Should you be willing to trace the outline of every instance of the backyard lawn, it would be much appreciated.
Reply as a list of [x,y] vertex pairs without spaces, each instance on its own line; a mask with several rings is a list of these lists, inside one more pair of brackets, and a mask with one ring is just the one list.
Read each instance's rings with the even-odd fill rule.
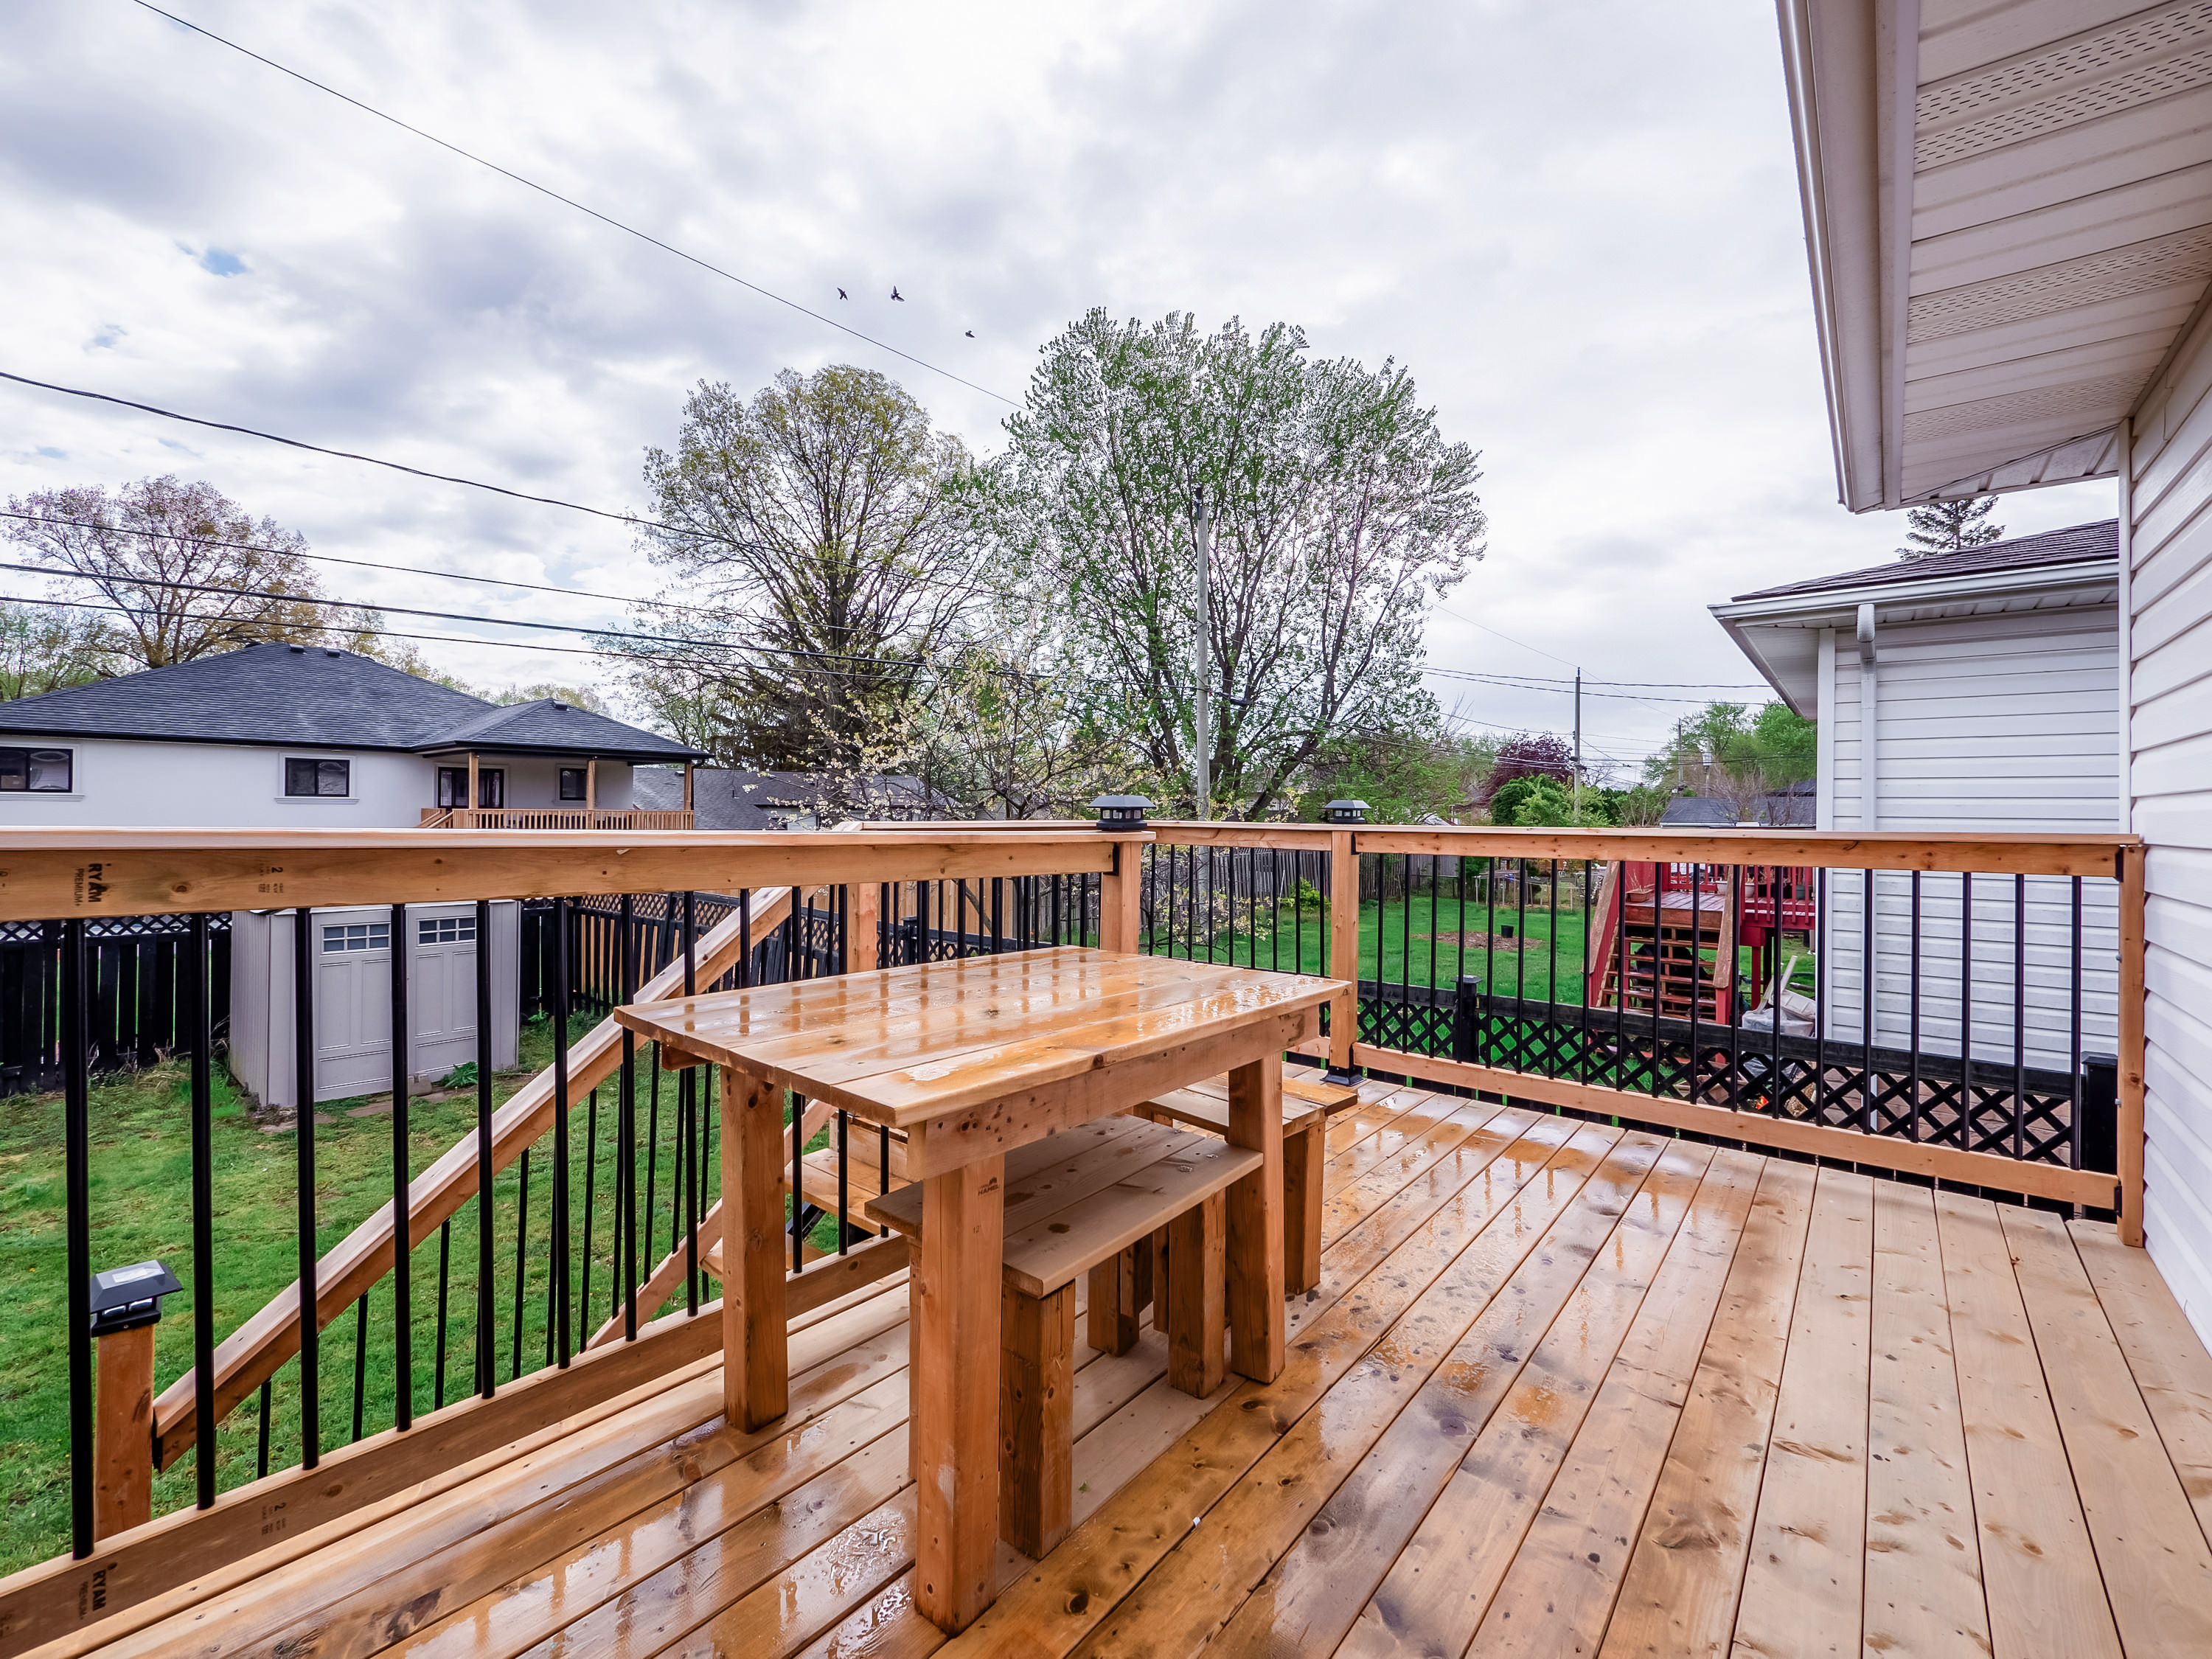
[[[0,1532],[0,1576],[68,1549],[70,1539],[67,1363],[61,1307],[66,1283],[62,1097],[46,1093],[0,1098],[0,1485],[8,1509]],[[190,1369],[191,1346],[189,1082],[181,1061],[98,1079],[91,1095],[91,1261],[94,1272],[158,1256],[188,1287],[167,1299],[157,1337],[157,1389]],[[295,1137],[258,1125],[217,1067],[214,1117],[217,1340],[295,1280]],[[390,1189],[391,1121],[387,1108],[356,1101],[325,1103],[316,1127],[318,1219],[325,1251],[383,1203]],[[547,1349],[551,1139],[549,1133],[531,1154],[520,1348],[525,1373],[542,1364]],[[452,1220],[443,1396],[448,1403],[471,1392],[477,1212],[472,1200]],[[588,1313],[580,1298],[574,1318],[578,1347],[608,1315],[615,1285],[611,1243],[614,1087],[600,1088]],[[326,1450],[353,1439],[356,1318],[349,1310],[323,1330],[320,1371],[321,1437]],[[497,1381],[514,1370],[515,1236],[523,1175],[518,1161],[495,1182]],[[439,1241],[420,1244],[411,1255],[414,1396],[418,1416],[437,1400]],[[392,1426],[394,1402],[392,1296],[388,1279],[371,1292],[362,1428],[369,1434]],[[660,1079],[659,1142],[651,1211],[643,1209],[647,1168],[639,1158],[641,1222],[652,1221],[639,1278],[669,1249],[676,1078]],[[449,1099],[410,1103],[410,1136],[416,1173],[473,1129],[476,1104],[472,1090]],[[249,1398],[221,1425],[217,1448],[218,1485],[227,1490],[254,1477],[259,1404]],[[296,1463],[301,1451],[297,1362],[278,1372],[270,1425],[270,1468]],[[572,1116],[573,1246],[581,1274],[588,1102],[577,1100]],[[550,1028],[541,1019],[524,1025],[520,1066],[496,1080],[501,1101],[550,1059]],[[190,1452],[155,1480],[155,1514],[191,1503],[196,1476]],[[651,1110],[652,1054],[641,1053],[636,1107],[641,1137]],[[711,1200],[719,1178],[709,1165],[706,1192]]]

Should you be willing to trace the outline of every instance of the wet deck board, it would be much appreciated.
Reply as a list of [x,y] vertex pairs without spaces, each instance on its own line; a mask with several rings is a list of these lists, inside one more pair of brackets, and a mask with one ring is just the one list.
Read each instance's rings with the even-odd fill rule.
[[389,1652],[464,1658],[836,1656],[1293,1654],[2143,1654],[2198,1645],[2212,1626],[2212,1364],[2143,1258],[2101,1226],[1708,1146],[1376,1083],[1330,1127],[1322,1281],[1290,1309],[1290,1364],[1265,1387],[1235,1378],[1203,1402],[1170,1390],[1157,1334],[1118,1358],[1084,1351],[1077,1381],[1074,1532],[1041,1562],[1000,1547],[1000,1600],[973,1629],[950,1642],[914,1612],[903,1283],[857,1297],[814,1327],[790,1422],[733,1437],[719,1422],[719,1374],[696,1366],[520,1463],[334,1538],[328,1546],[79,1653]]

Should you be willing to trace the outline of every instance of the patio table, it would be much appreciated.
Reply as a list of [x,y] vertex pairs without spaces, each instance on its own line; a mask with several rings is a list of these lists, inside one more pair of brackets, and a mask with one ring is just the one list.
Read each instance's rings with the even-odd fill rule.
[[964,1629],[996,1596],[1000,1331],[1005,1157],[1012,1150],[1225,1071],[1231,1075],[1231,1141],[1261,1151],[1261,1167],[1229,1191],[1226,1285],[1232,1370],[1265,1382],[1282,1369],[1285,1336],[1280,1071],[1282,1051],[1317,1031],[1319,1008],[1346,988],[1338,981],[1066,946],[940,962],[620,1007],[615,1017],[678,1062],[722,1066],[725,1386],[730,1422],[751,1431],[787,1411],[785,1122],[787,1090],[906,1133],[908,1175],[924,1184],[922,1236],[912,1258],[909,1420],[918,1487],[916,1603],[940,1627]]

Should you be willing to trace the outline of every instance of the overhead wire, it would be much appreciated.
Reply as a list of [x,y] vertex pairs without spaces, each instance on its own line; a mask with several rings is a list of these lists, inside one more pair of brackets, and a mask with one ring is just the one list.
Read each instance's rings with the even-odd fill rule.
[[415,125],[234,41],[143,0],[133,0],[144,9],[434,145],[740,287],[932,373],[1013,407],[1018,401],[766,288]]

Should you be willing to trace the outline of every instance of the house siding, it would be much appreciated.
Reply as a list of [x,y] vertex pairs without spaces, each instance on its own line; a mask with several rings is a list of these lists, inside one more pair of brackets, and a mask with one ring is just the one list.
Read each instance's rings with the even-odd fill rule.
[[2128,520],[2127,799],[2133,829],[2146,839],[2146,1244],[2198,1333],[2212,1341],[2212,327],[2202,319],[2140,405],[2133,423],[2125,510]]
[[[1882,624],[1876,645],[1875,815],[1864,814],[1862,670],[1855,640],[1838,634],[1822,654],[1822,824],[1837,830],[2109,832],[2117,827],[2119,719],[2117,606],[1994,612],[1952,620]],[[1826,1030],[1840,1038],[1911,1047],[1916,1016],[1921,1051],[1956,1056],[1966,1046],[1974,1061],[2072,1071],[2078,1053],[2115,1053],[2118,1041],[2117,882],[2082,882],[2081,1019],[2073,1020],[2073,884],[2065,878],[1981,874],[1972,882],[1972,991],[1960,985],[1966,884],[1955,874],[1927,873],[1917,883],[1921,935],[1917,1017],[1911,937],[1914,882],[1904,873],[1879,874],[1872,881],[1875,994],[1870,1022],[1864,996],[1868,878],[1857,870],[1827,873],[1824,963]],[[2024,1044],[2015,1005],[2025,1000]]]

